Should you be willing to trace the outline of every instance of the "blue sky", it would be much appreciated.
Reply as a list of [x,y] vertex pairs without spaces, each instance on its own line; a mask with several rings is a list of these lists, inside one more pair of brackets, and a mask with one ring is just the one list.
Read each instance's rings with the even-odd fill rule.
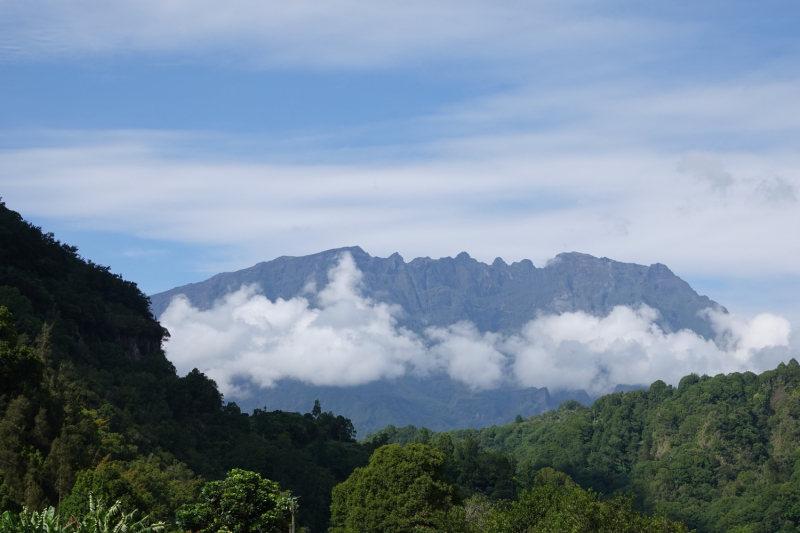
[[454,256],[462,250],[483,261],[532,259],[539,267],[559,252],[574,250],[636,263],[665,263],[700,291],[740,313],[775,312],[800,321],[800,246],[798,242],[800,182],[800,6],[795,2],[619,2],[357,1],[314,2],[141,0],[53,2],[46,0],[4,0],[0,8],[0,192],[9,207],[152,293],[283,255],[300,255],[357,244],[373,255]]

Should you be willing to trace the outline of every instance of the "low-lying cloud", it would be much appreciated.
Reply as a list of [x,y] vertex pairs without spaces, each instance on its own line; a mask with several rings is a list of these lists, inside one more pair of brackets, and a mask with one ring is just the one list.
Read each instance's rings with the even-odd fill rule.
[[329,284],[318,292],[310,285],[305,296],[271,302],[253,286],[244,286],[205,311],[192,306],[185,296],[176,297],[160,319],[172,334],[166,353],[182,374],[196,367],[217,381],[226,396],[243,397],[249,392],[236,384],[246,380],[267,388],[282,379],[294,379],[317,385],[351,386],[411,374],[422,376],[443,373],[476,389],[490,389],[505,385],[587,390],[592,394],[608,393],[618,384],[648,384],[659,379],[675,385],[687,373],[714,374],[741,371],[763,371],[789,359],[797,350],[798,341],[786,319],[766,312],[749,319],[709,309],[705,310],[717,336],[712,342],[691,331],[663,332],[656,324],[659,312],[644,305],[636,309],[618,306],[605,318],[578,312],[541,316],[526,324],[518,334],[480,333],[473,323],[460,322],[444,328],[431,326],[420,335],[397,325],[403,308],[363,297],[361,273],[347,253],[329,273]]
[[[710,374],[766,370],[788,357],[791,326],[785,319],[771,314],[761,314],[749,320],[711,310],[705,310],[717,334],[715,341],[705,339],[688,329],[666,334],[656,325],[657,311],[646,306],[635,309],[618,306],[606,317],[596,317],[581,312],[541,317],[527,324],[521,334],[507,340],[507,351],[514,356],[513,374],[520,383],[530,386],[546,386],[557,389],[583,388],[594,394],[606,393],[618,384],[649,384],[659,379],[674,385],[688,373]],[[771,346],[782,349],[768,351]]]
[[308,298],[277,299],[274,303],[259,293],[254,286],[247,286],[225,297],[209,310],[199,311],[184,297],[175,298],[160,319],[172,333],[166,352],[181,372],[197,367],[217,380],[224,392],[232,394],[243,393],[232,384],[235,378],[246,377],[263,387],[273,386],[278,379],[291,378],[319,385],[354,385],[404,375],[409,365],[416,366],[425,360],[425,346],[413,333],[397,327],[398,307],[372,301],[359,295],[360,274],[351,256],[347,255],[329,272],[331,282],[316,295],[317,308]]

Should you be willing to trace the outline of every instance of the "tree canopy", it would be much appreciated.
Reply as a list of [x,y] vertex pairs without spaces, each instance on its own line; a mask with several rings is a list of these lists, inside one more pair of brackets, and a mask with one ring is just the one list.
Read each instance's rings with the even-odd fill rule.
[[290,511],[291,504],[288,493],[281,493],[278,483],[263,478],[256,473],[233,468],[224,480],[206,483],[196,503],[184,505],[176,514],[178,523],[184,531],[191,531],[195,533],[261,533],[284,532],[288,529],[287,515]]
[[792,360],[760,375],[748,372],[713,376],[689,375],[676,388],[657,381],[649,389],[601,396],[590,408],[576,403],[565,404],[558,410],[505,426],[451,432],[454,443],[471,436],[485,451],[513,454],[518,460],[518,476],[521,480],[546,466],[569,474],[580,486],[610,495],[636,493],[635,509],[663,514],[701,532],[729,532],[738,527],[751,532],[793,531],[800,526],[800,364]]
[[521,491],[518,500],[496,507],[486,529],[491,533],[689,533],[688,529],[683,523],[671,521],[662,516],[648,516],[632,509],[633,496],[618,496],[601,502],[599,493],[582,489],[566,475],[549,468],[545,468],[538,472],[534,484],[530,489]]
[[453,502],[457,492],[445,475],[445,455],[437,449],[421,444],[410,444],[404,447],[396,444],[381,447],[373,453],[366,467],[356,469],[347,480],[334,488],[331,509],[331,533],[403,533],[419,528],[434,527],[439,513],[445,511]]

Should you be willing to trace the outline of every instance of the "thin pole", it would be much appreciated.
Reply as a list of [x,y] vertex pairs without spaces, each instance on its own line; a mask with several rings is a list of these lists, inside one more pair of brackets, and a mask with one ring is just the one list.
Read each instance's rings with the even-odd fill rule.
[[296,500],[292,499],[291,506],[292,517],[291,528],[291,532],[289,533],[295,533],[295,501]]

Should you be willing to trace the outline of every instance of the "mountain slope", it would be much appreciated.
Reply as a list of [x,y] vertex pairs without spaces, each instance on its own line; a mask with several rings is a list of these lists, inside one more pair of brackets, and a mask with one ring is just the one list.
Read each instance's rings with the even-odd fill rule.
[[218,299],[246,284],[257,284],[267,298],[273,301],[278,298],[288,299],[303,294],[310,281],[320,288],[328,284],[328,270],[337,263],[341,252],[350,252],[363,276],[364,294],[374,299],[401,305],[407,314],[399,320],[401,325],[418,332],[428,326],[448,326],[460,320],[470,320],[482,331],[514,331],[540,314],[580,311],[604,317],[617,305],[636,306],[644,303],[660,312],[659,326],[666,331],[690,329],[707,338],[713,338],[713,331],[707,319],[698,315],[699,310],[720,305],[699,294],[662,264],[647,266],[619,262],[578,253],[561,253],[544,268],[536,268],[529,259],[509,265],[498,258],[490,265],[479,262],[463,252],[455,258],[418,258],[406,263],[398,253],[386,258],[372,257],[357,246],[331,250],[303,257],[282,257],[236,272],[219,274],[203,282],[182,286],[151,296],[153,313],[160,317],[174,296],[184,293],[196,307],[207,309]]

